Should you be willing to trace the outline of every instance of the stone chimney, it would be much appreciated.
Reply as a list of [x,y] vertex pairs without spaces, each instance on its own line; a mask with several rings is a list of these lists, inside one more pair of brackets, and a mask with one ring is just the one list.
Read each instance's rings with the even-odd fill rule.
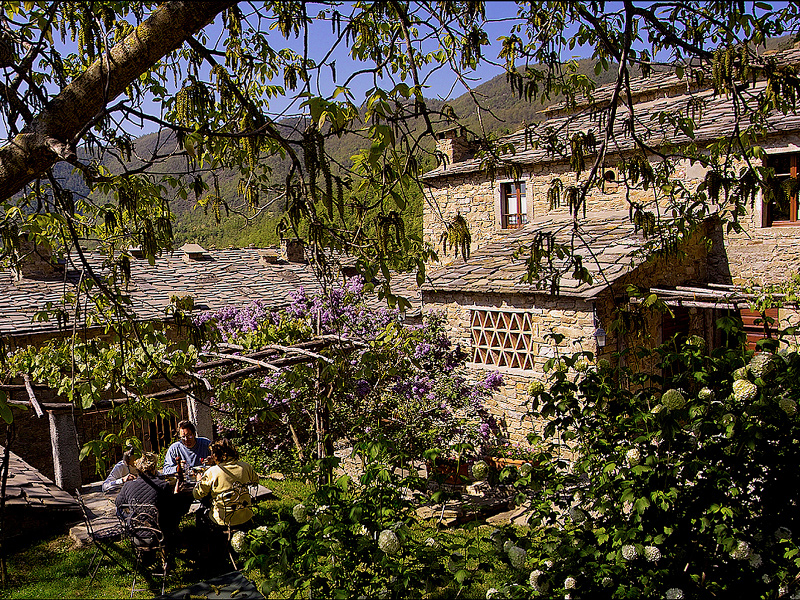
[[446,170],[450,165],[470,159],[474,156],[474,149],[472,144],[467,140],[465,127],[457,126],[436,133],[436,152],[442,154],[446,157],[444,167]]
[[65,266],[54,261],[51,249],[46,243],[34,243],[24,235],[19,238],[19,247],[12,256],[12,269],[15,281],[19,281],[23,279],[53,279],[63,277]]
[[197,244],[191,244],[187,243],[179,249],[184,253],[182,258],[183,262],[188,263],[195,261],[207,259],[208,257],[206,250]]
[[281,238],[280,255],[281,259],[291,263],[305,263],[304,248],[304,244],[302,240],[298,238]]
[[278,263],[280,259],[280,253],[279,249],[275,248],[269,248],[265,249],[258,249],[259,263],[262,265],[273,265]]

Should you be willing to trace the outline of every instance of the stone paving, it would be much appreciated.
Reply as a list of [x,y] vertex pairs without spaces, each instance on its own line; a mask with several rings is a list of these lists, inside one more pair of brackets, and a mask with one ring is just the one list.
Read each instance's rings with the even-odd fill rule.
[[[435,482],[429,482],[429,492],[444,491],[449,498],[443,502],[423,503],[415,512],[419,518],[425,520],[436,520],[440,526],[455,527],[468,521],[483,520],[488,524],[500,525],[507,523],[518,525],[527,525],[530,509],[530,503],[517,507],[513,504],[516,491],[504,486],[491,486],[486,481],[457,485],[439,484]],[[361,461],[352,455],[352,447],[337,449],[334,454],[342,460],[336,475],[347,475],[356,480],[364,473]],[[412,467],[421,478],[428,479],[428,473],[424,461],[415,461]],[[398,474],[405,477],[411,471],[398,469]],[[422,493],[407,491],[423,501]]]

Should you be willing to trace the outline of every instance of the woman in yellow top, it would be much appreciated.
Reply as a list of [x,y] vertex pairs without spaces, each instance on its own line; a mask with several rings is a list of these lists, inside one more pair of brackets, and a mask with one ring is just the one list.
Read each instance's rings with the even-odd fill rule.
[[254,516],[251,508],[252,500],[247,485],[259,483],[257,474],[251,465],[239,459],[239,453],[228,439],[222,439],[211,444],[211,456],[215,464],[207,469],[193,490],[193,497],[210,500],[209,518],[215,523],[222,526],[239,526],[249,521]]

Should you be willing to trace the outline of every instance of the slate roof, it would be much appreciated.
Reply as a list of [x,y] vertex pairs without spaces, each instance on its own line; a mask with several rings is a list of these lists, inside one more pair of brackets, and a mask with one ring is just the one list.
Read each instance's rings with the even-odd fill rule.
[[[569,243],[573,235],[573,222],[569,216],[535,219],[525,227],[511,233],[501,240],[492,242],[477,250],[465,261],[459,259],[431,274],[429,284],[422,287],[424,292],[464,292],[516,294],[550,294],[550,289],[538,289],[533,285],[520,282],[527,270],[525,258],[513,259],[512,255],[522,244],[531,242],[536,232],[554,232],[557,243]],[[645,240],[640,233],[635,233],[628,211],[596,211],[579,221],[575,239],[575,252],[581,256],[594,281],[590,284],[581,283],[572,277],[571,270],[560,279],[558,295],[592,299],[609,285],[642,263],[646,257],[642,251]]]
[[[688,116],[694,114],[697,124],[694,141],[701,142],[725,137],[733,131],[736,121],[731,96],[715,95],[714,90],[689,91],[682,95],[669,95],[634,105],[636,131],[650,146],[657,147],[668,143],[679,144],[693,141],[687,136],[667,123],[661,124],[653,116],[663,111],[670,111],[677,115]],[[600,115],[607,105],[613,85],[600,87],[594,94],[594,104],[572,114],[553,117],[528,127],[528,144],[524,129],[503,138],[500,142],[513,144],[517,153],[504,156],[507,163],[527,165],[568,160],[570,155],[569,140],[574,133],[593,131],[599,140],[601,129]],[[647,79],[643,78],[631,83],[635,94],[673,89],[681,82],[673,74],[659,74]],[[613,139],[609,148],[610,153],[629,151],[634,147],[633,139],[625,132],[626,108],[620,107],[615,122]],[[422,176],[427,180],[481,170],[481,161],[476,158],[448,165],[442,165]],[[777,114],[770,115],[767,125],[768,135],[800,131],[800,114]],[[542,143],[535,149],[530,142],[544,140],[550,131],[556,132],[564,147],[558,154],[548,151]],[[780,61],[791,64],[800,62],[800,47],[780,53]],[[759,82],[749,89],[751,94],[757,94],[765,88],[767,82]],[[701,111],[698,107],[700,100],[704,105]]]
[[[79,511],[79,506],[76,500],[70,495],[13,452],[9,452],[9,474],[6,489],[6,507],[44,509],[72,512]],[[4,448],[0,447],[0,452],[4,452]]]
[[[172,295],[183,296],[190,295],[194,298],[196,311],[213,310],[228,306],[243,306],[260,299],[276,309],[289,304],[291,292],[303,287],[308,292],[320,291],[320,286],[311,267],[305,263],[284,262],[264,263],[258,259],[263,250],[249,249],[206,250],[203,259],[184,262],[184,253],[179,251],[156,258],[155,264],[151,266],[146,259],[131,259],[131,280],[128,289],[136,316],[141,319],[163,319]],[[58,323],[54,321],[32,322],[33,315],[49,302],[58,307],[64,293],[74,290],[80,279],[80,264],[76,255],[67,260],[65,277],[45,280],[29,279],[14,281],[11,271],[0,269],[0,334],[32,334],[58,330]],[[393,293],[405,295],[418,307],[419,293],[406,278],[399,277],[393,284]],[[99,256],[90,253],[86,256],[96,273],[103,273]],[[69,309],[71,319],[74,306]]]

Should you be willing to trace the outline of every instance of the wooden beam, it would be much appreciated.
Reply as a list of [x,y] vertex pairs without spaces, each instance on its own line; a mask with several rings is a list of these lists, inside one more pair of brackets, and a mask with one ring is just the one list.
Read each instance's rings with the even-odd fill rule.
[[208,356],[220,358],[226,358],[232,361],[238,362],[242,362],[257,365],[267,369],[270,369],[276,371],[281,371],[281,369],[268,362],[261,361],[242,356],[234,355],[227,355],[209,351],[205,351],[200,353],[201,356]]
[[23,374],[23,378],[25,385],[26,390],[28,394],[30,406],[32,406],[38,418],[44,417],[44,412],[38,400],[35,395],[33,390],[31,378],[29,374]]

